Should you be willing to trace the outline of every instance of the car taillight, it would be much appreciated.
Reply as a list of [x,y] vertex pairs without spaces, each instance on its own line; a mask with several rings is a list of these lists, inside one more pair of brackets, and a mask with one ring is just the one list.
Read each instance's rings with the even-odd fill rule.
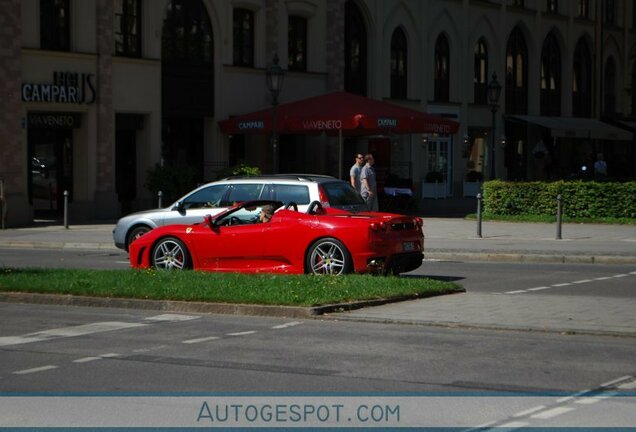
[[379,231],[383,231],[383,232],[387,231],[387,224],[383,221],[381,222],[372,222],[370,225],[370,229],[377,232]]
[[418,217],[415,217],[414,220],[414,224],[416,228],[417,229],[421,229],[423,226],[423,222],[422,218]]
[[330,207],[330,203],[329,203],[327,195],[322,185],[318,185],[319,196],[319,200],[323,207]]

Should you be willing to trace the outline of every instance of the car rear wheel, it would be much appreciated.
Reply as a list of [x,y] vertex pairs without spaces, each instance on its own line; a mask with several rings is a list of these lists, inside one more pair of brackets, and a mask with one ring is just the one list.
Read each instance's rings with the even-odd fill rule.
[[126,245],[126,249],[127,251],[129,247],[132,242],[138,238],[148,233],[151,229],[150,227],[144,225],[140,225],[132,229],[130,233],[127,238]]
[[159,270],[182,270],[191,268],[192,263],[189,251],[182,241],[173,237],[169,237],[159,240],[152,249],[151,258],[151,265]]
[[333,238],[326,238],[318,241],[311,246],[308,252],[306,260],[306,268],[308,273],[323,275],[325,274],[338,275],[352,272],[352,260],[348,251],[344,244],[338,240]]

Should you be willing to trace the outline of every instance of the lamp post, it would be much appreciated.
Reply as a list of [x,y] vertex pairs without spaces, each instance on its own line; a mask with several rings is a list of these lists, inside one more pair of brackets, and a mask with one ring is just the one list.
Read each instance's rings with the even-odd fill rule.
[[495,156],[496,142],[495,138],[496,116],[496,112],[498,111],[499,103],[499,99],[501,92],[501,86],[497,80],[496,73],[493,71],[492,78],[487,87],[487,93],[488,101],[491,107],[492,116],[491,155],[490,161],[491,169],[491,180],[495,178]]
[[278,97],[283,85],[284,77],[284,71],[279,65],[279,59],[277,53],[274,53],[272,62],[266,71],[266,81],[267,87],[271,94],[272,100],[272,135],[271,137],[273,153],[273,172],[278,173],[278,138],[276,129],[277,123],[277,113]]

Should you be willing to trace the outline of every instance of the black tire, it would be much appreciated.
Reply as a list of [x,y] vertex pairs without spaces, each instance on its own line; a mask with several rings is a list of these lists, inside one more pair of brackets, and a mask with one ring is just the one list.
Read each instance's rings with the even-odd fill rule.
[[151,228],[145,225],[139,225],[132,229],[128,235],[126,241],[126,249],[127,251],[129,247],[132,242],[138,238],[146,234],[150,231],[151,231]]
[[183,270],[192,268],[192,262],[190,253],[184,243],[180,240],[174,237],[165,237],[156,242],[152,249],[150,258],[151,266],[159,270]]
[[317,241],[311,245],[307,252],[305,265],[307,273],[321,275],[338,275],[350,273],[353,268],[353,262],[350,254],[345,245],[335,238],[325,238]]

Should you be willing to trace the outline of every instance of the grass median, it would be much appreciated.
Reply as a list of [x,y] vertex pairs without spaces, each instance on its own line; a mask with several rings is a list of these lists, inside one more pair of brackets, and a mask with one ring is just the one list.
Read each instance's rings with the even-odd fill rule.
[[0,268],[0,291],[57,294],[111,298],[123,298],[227,303],[246,304],[300,306],[315,306],[408,296],[425,297],[464,291],[458,284],[421,277],[385,277],[366,275],[326,276],[257,274],[251,275],[232,273],[212,273],[193,271],[176,272],[149,270],[77,270],[32,268],[22,269]]

